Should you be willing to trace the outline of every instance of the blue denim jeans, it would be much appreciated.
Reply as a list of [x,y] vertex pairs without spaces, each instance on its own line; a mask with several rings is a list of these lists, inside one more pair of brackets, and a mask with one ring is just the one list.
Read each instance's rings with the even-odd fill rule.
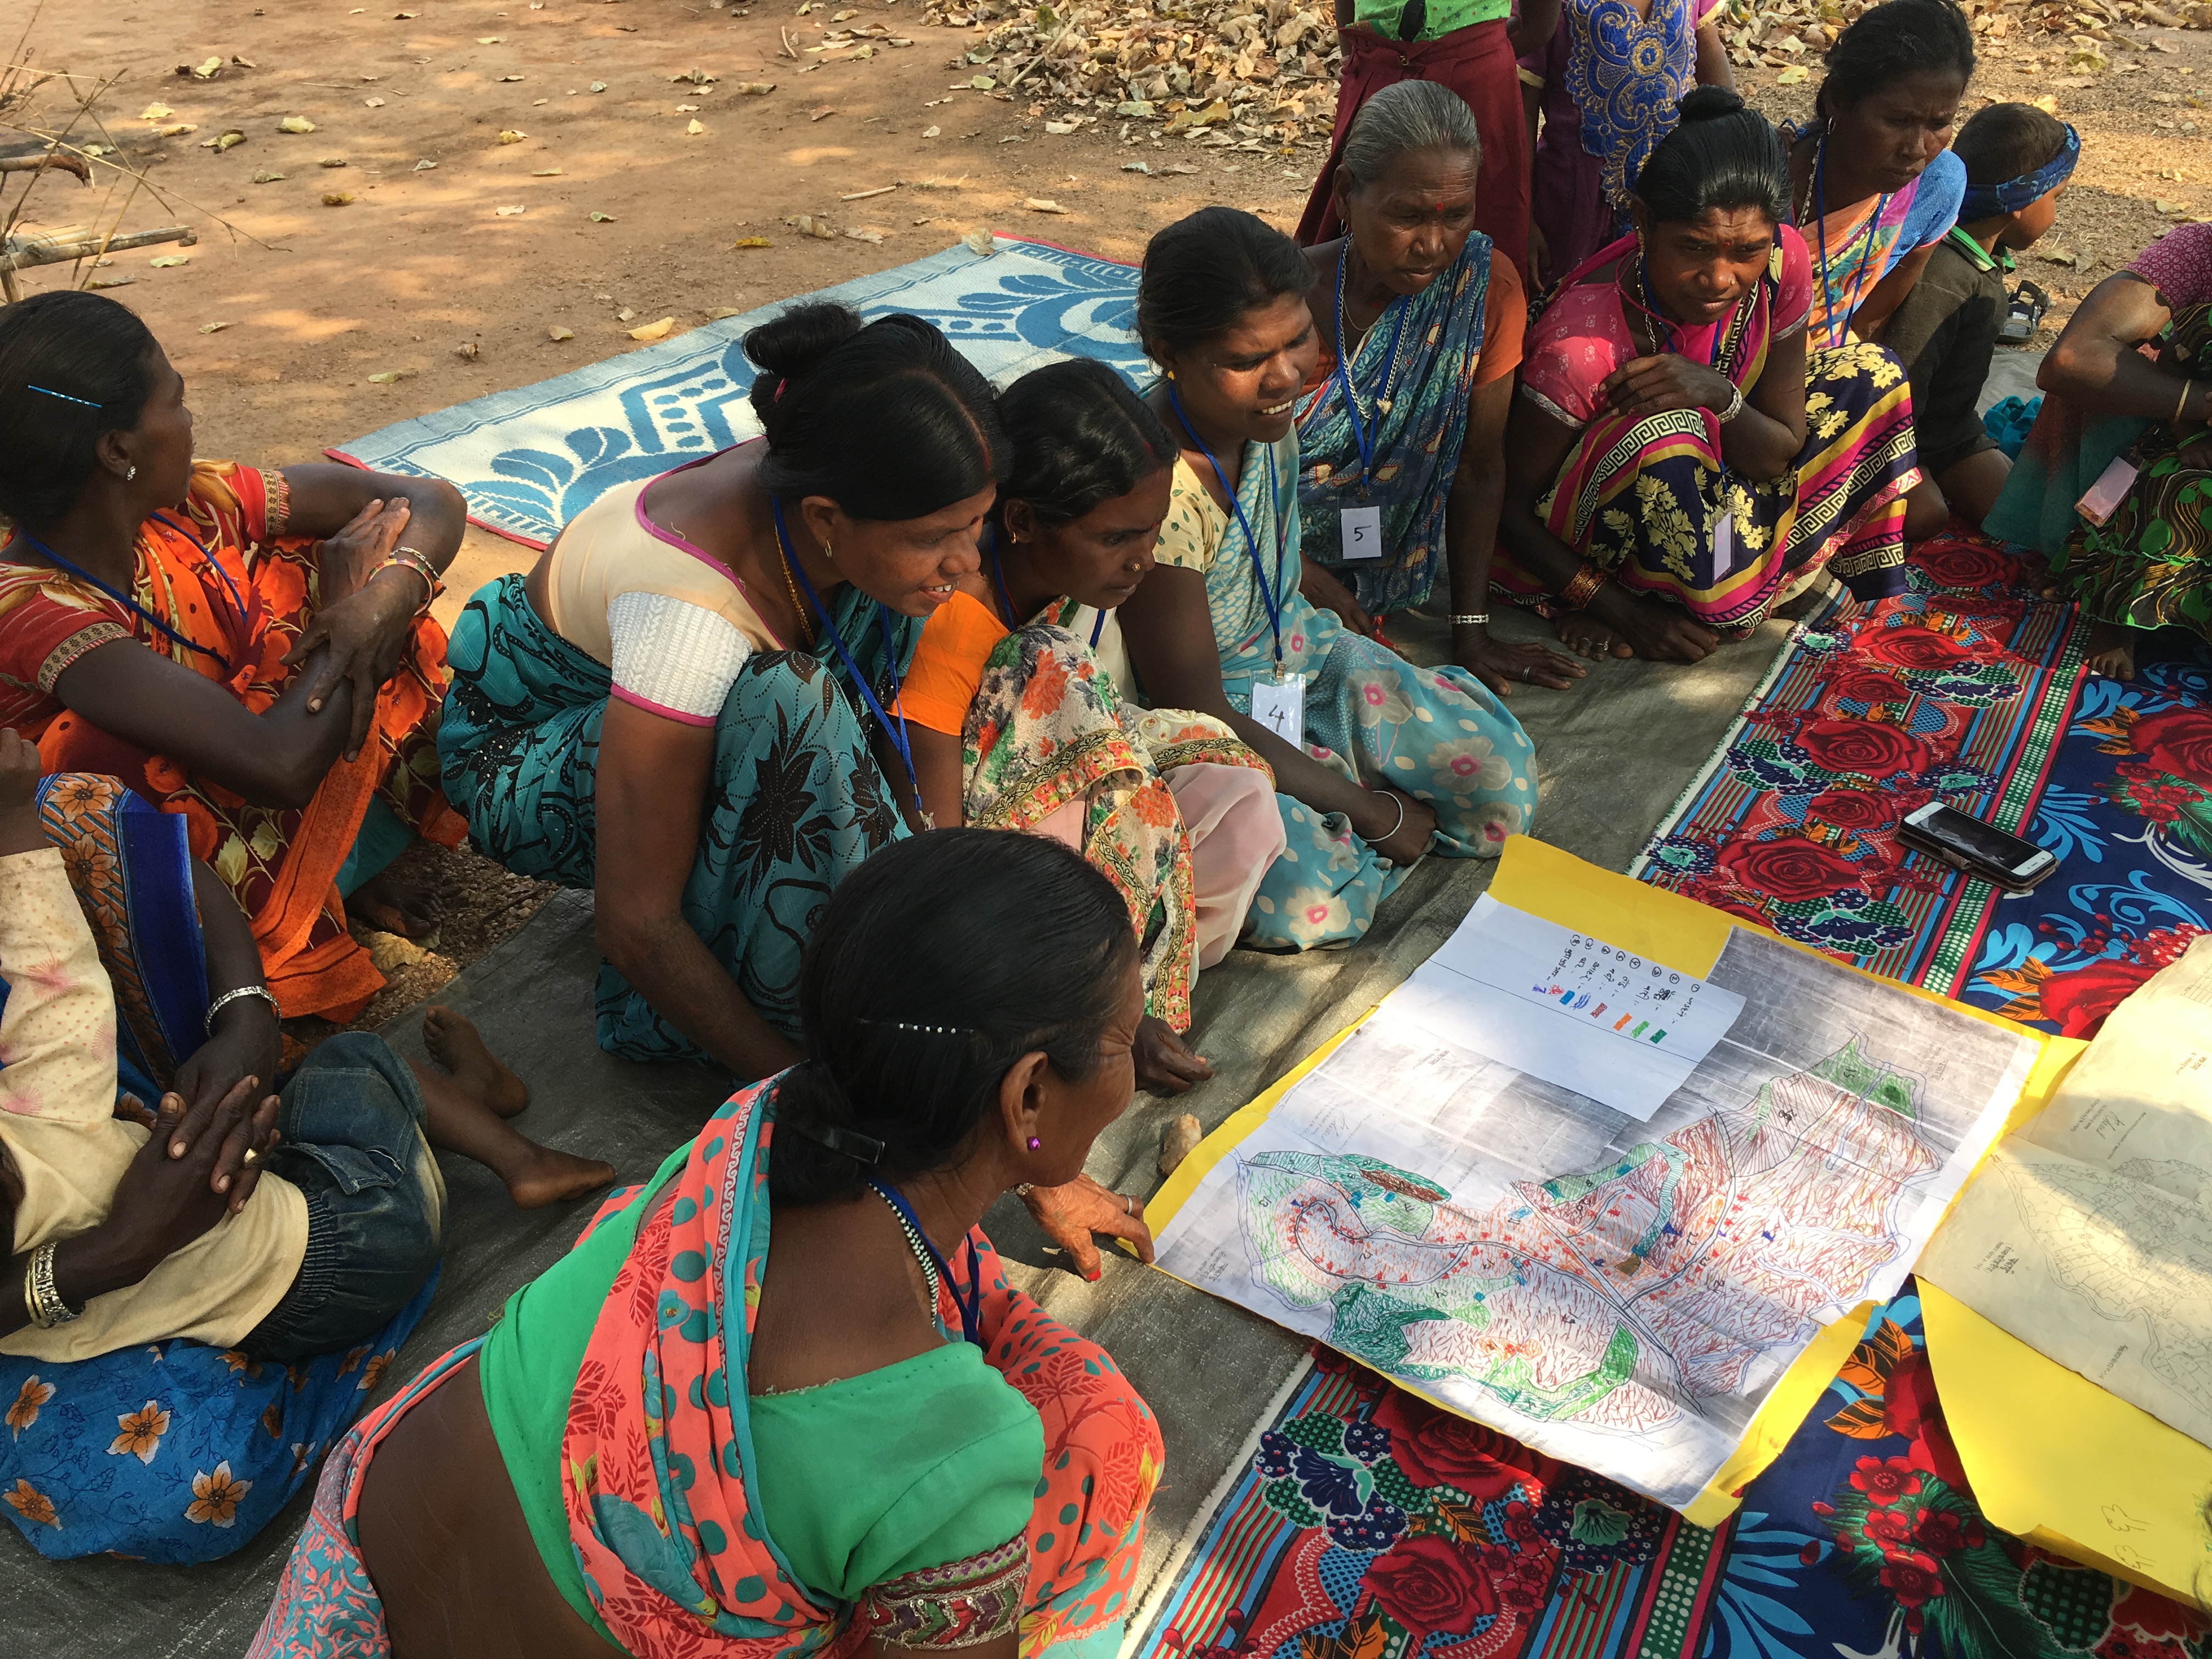
[[408,1062],[374,1034],[345,1032],[319,1045],[283,1091],[278,1123],[283,1137],[265,1168],[301,1188],[307,1202],[309,1235],[299,1273],[285,1297],[239,1346],[255,1357],[284,1362],[336,1349],[364,1339],[387,1324],[428,1277],[439,1260],[443,1186],[418,1130],[426,1108]]

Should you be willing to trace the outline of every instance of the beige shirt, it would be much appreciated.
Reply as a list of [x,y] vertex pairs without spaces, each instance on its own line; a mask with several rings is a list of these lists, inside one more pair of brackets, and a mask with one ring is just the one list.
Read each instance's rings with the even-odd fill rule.
[[693,545],[651,522],[643,509],[643,497],[655,479],[614,487],[567,524],[554,545],[544,589],[551,612],[545,619],[560,636],[611,668],[616,656],[609,617],[610,607],[622,594],[644,593],[674,599],[718,616],[735,628],[754,651],[782,650],[732,574]]
[[[0,857],[0,972],[9,993],[0,1019],[0,1144],[21,1178],[25,1194],[14,1222],[12,1249],[16,1253],[88,1231],[106,1218],[118,1183],[149,1133],[112,1115],[117,1086],[113,993],[57,849]],[[306,1201],[297,1188],[265,1172],[241,1213],[228,1216],[138,1283],[94,1298],[78,1320],[45,1331],[29,1324],[0,1340],[0,1352],[62,1362],[179,1336],[229,1346],[250,1333],[282,1298],[297,1275],[308,1237]],[[0,1280],[0,1294],[21,1295],[21,1284]]]

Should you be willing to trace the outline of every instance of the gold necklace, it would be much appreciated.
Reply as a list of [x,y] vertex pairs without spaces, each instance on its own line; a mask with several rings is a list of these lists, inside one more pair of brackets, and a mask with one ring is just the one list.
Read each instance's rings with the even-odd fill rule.
[[811,650],[816,640],[816,630],[800,597],[793,573],[790,555],[779,543],[780,563],[789,598],[800,626],[804,629],[806,646]]

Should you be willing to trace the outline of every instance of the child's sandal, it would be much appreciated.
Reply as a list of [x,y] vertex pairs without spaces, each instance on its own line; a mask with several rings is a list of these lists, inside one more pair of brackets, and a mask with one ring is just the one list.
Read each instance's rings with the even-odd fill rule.
[[2034,340],[2041,322],[2050,307],[2049,297],[2034,282],[2024,280],[2014,289],[1998,338],[2001,343],[2012,345],[2025,345]]

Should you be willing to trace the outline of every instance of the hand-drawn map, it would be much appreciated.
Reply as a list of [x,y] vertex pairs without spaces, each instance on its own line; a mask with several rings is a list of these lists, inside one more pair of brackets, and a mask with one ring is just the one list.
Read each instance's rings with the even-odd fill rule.
[[1504,1064],[1383,1007],[1208,1171],[1158,1237],[1163,1269],[1325,1342],[1547,1454],[1593,1468],[1679,1509],[1694,1499],[1735,1445],[1768,1391],[1821,1328],[1865,1300],[1893,1295],[1945,1205],[1994,1136],[2034,1062],[2033,1042],[1852,973],[1811,954],[1737,930],[1706,980],[1746,999],[1741,1016],[1647,1123]]

